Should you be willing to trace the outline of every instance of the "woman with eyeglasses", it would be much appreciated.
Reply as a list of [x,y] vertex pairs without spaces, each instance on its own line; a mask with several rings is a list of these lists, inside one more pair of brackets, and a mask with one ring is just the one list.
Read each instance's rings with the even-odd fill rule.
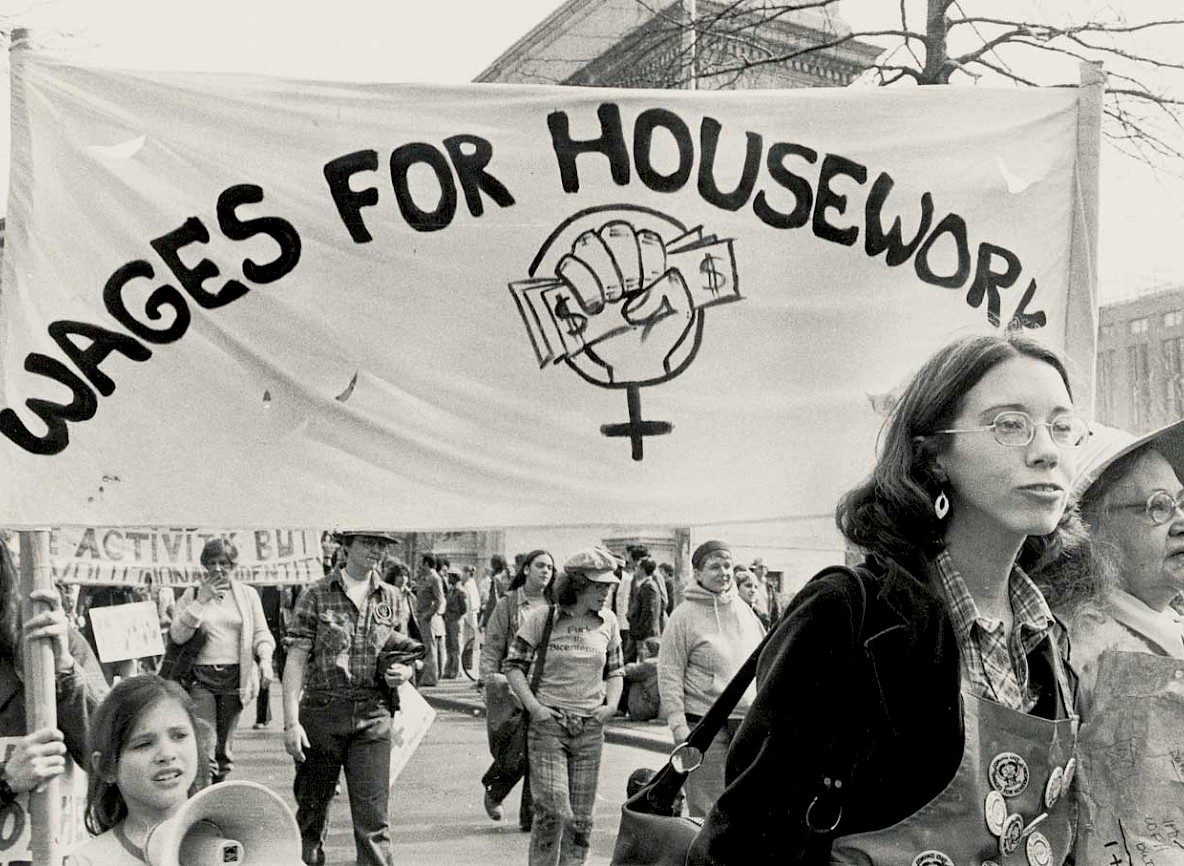
[[836,518],[844,537],[867,554],[857,569],[825,569],[797,594],[762,653],[757,671],[757,695],[729,749],[725,787],[692,846],[688,863],[922,866],[1025,862],[1049,866],[1063,863],[1074,838],[1071,806],[1055,782],[1074,755],[1074,698],[1065,666],[1063,637],[1042,595],[1024,570],[1080,535],[1080,521],[1066,508],[1078,450],[1090,433],[1074,409],[1067,369],[1056,354],[1030,339],[1012,335],[965,337],[938,350],[912,379],[891,413],[872,476],[841,499]]
[[1056,563],[1047,569],[1048,599],[1069,630],[1072,663],[1079,676],[1079,707],[1082,719],[1077,780],[1079,814],[1076,859],[1077,864],[1109,863],[1114,841],[1122,841],[1124,851],[1148,851],[1157,863],[1184,863],[1184,802],[1180,779],[1184,746],[1184,617],[1178,607],[1184,587],[1184,420],[1140,437],[1100,425],[1082,452],[1075,489],[1080,491],[1081,512],[1091,535],[1090,555]]

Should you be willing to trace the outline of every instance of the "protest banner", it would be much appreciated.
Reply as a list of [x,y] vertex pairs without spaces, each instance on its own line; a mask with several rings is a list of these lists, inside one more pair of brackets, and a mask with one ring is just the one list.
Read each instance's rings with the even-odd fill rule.
[[143,585],[150,580],[155,587],[187,586],[198,582],[205,571],[199,560],[202,548],[211,538],[227,538],[234,544],[240,554],[232,577],[252,585],[303,584],[323,577],[320,531],[310,529],[258,529],[133,527],[103,526],[57,526],[50,530],[48,549],[52,578],[56,582],[96,585]]
[[390,784],[393,788],[398,776],[420,743],[435,719],[436,712],[410,683],[404,683],[398,689],[400,708],[393,716],[391,727]]
[[251,76],[82,69],[27,51],[13,58],[13,170],[0,313],[0,468],[20,495],[0,500],[1,525],[383,525],[409,530],[615,523],[699,524],[824,514],[869,469],[882,416],[895,390],[926,355],[955,335],[1020,327],[1070,354],[1080,405],[1091,405],[1094,307],[1091,228],[1096,141],[1086,134],[1100,84],[1076,89],[937,88],[760,92],[623,91],[571,88],[323,83]]
[[105,663],[145,657],[159,656],[164,654],[163,640],[157,608],[155,602],[146,601],[92,608],[89,613],[99,660]]
[[[65,773],[59,777],[59,793],[62,803],[61,813],[62,822],[57,832],[55,841],[62,851],[66,851],[89,838],[84,823],[87,781],[86,774],[67,757]],[[19,794],[12,804],[0,804],[0,864],[7,866],[31,866],[35,861],[30,849],[32,824],[29,808],[29,794]],[[19,738],[15,737],[0,737],[0,746],[6,762]]]

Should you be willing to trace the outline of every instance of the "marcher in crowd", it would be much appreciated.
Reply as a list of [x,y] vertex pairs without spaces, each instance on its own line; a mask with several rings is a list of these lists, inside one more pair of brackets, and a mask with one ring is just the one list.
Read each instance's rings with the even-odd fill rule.
[[[765,631],[752,609],[739,599],[733,580],[731,551],[725,542],[714,540],[701,543],[692,554],[693,582],[686,590],[684,602],[676,608],[661,639],[658,664],[661,705],[676,744],[683,742],[763,638]],[[704,755],[702,765],[688,777],[684,787],[690,817],[703,817],[724,788],[724,767],[729,744],[755,695],[755,688],[750,686]]]
[[424,554],[421,558],[420,566],[415,587],[415,619],[422,643],[428,651],[417,679],[417,687],[428,687],[437,685],[444,661],[444,645],[443,612],[445,608],[446,598],[441,577],[437,572],[437,558],[431,554]]
[[503,816],[502,803],[521,777],[523,782],[519,813],[519,826],[524,832],[531,829],[533,813],[529,774],[524,776],[499,764],[497,757],[499,744],[496,740],[501,723],[510,711],[523,706],[510,689],[501,667],[524,616],[535,609],[546,608],[549,602],[547,594],[554,575],[554,559],[548,551],[537,549],[528,553],[494,610],[486,626],[481,658],[480,677],[485,689],[490,747],[495,759],[482,778],[484,790],[484,807],[491,820],[500,821]]
[[486,627],[498,602],[508,590],[513,578],[519,571],[517,565],[512,575],[508,570],[505,558],[500,554],[493,554],[490,558],[490,566],[491,570],[489,591],[486,598],[482,627]]
[[[613,715],[620,699],[623,671],[620,636],[614,614],[607,608],[619,561],[604,548],[594,547],[579,551],[567,561],[555,589],[555,606],[533,610],[524,617],[503,666],[510,686],[531,715],[528,731],[529,769],[535,814],[531,835],[528,866],[573,866],[584,863],[589,849],[605,724]],[[533,692],[526,676],[540,657],[542,668],[537,690]]]
[[[1184,832],[1184,807],[1178,771],[1164,756],[1184,754],[1184,618],[1173,606],[1184,590],[1184,420],[1140,437],[1099,425],[1082,451],[1075,488],[1080,492],[1081,512],[1091,535],[1090,555],[1073,568],[1073,558],[1049,568],[1048,599],[1069,629],[1072,665],[1079,676],[1080,734],[1076,794],[1079,812],[1076,864],[1108,864],[1117,842],[1127,851],[1154,851],[1155,862],[1184,863],[1184,852],[1170,842]],[[1112,763],[1116,742],[1122,744],[1122,765]]]
[[768,567],[762,557],[758,557],[753,560],[750,570],[755,576],[757,581],[757,592],[755,608],[764,613],[770,623],[776,623],[780,617],[783,607],[780,594],[780,588],[775,579],[769,577]]
[[631,588],[629,617],[631,626],[631,636],[636,647],[647,639],[661,636],[666,622],[666,615],[662,600],[663,594],[659,580],[655,573],[657,568],[655,560],[647,556],[639,562],[634,574],[634,580]]
[[479,641],[480,637],[479,620],[482,609],[480,592],[476,576],[476,567],[471,564],[463,567],[461,586],[466,598],[466,611],[463,618],[459,641],[462,651],[461,666],[471,673],[475,666],[479,666]]
[[[0,770],[0,802],[11,802],[15,795],[29,792],[64,771],[66,754],[82,769],[90,765],[87,737],[89,722],[107,690],[103,675],[83,636],[70,626],[56,590],[37,589],[29,594],[27,601],[45,604],[48,608],[31,616],[22,616],[19,577],[7,545],[0,540],[0,737],[17,738]],[[23,644],[43,645],[46,640],[53,649],[54,685],[58,726],[28,731],[23,654]]]
[[648,556],[648,548],[642,545],[631,545],[626,549],[628,559],[618,574],[619,582],[612,600],[612,608],[617,618],[621,632],[624,661],[629,662],[635,660],[635,652],[633,646],[629,616],[632,588],[635,572],[641,560]]
[[272,656],[272,668],[273,678],[268,680],[261,679],[258,694],[256,698],[256,709],[254,729],[262,729],[268,727],[272,721],[271,704],[271,683],[282,675],[286,655],[282,644],[291,607],[289,587],[277,585],[256,586],[267,627],[276,645]]
[[447,584],[445,608],[444,614],[446,659],[442,675],[443,679],[457,679],[460,668],[460,637],[463,620],[468,610],[468,600],[467,595],[461,585],[461,574],[454,570],[447,572]]
[[671,614],[675,605],[676,586],[674,566],[668,562],[663,562],[658,564],[659,580],[664,590],[663,599],[667,617]]
[[420,636],[414,620],[415,597],[409,586],[409,570],[403,562],[393,559],[384,567],[383,580],[395,589],[393,614],[396,630],[419,641]]
[[738,595],[756,614],[764,628],[769,629],[770,623],[767,615],[756,609],[756,599],[759,591],[756,576],[752,573],[746,570],[735,572],[735,578]]
[[658,718],[661,712],[658,672],[658,657],[660,649],[660,638],[650,637],[640,643],[637,648],[638,661],[625,665],[625,679],[627,694],[626,704],[628,717],[634,721],[647,721]]
[[223,781],[233,769],[233,738],[242,709],[254,701],[262,685],[269,684],[273,676],[273,656],[275,645],[258,593],[251,587],[232,577],[238,556],[237,547],[229,539],[215,538],[206,542],[199,557],[205,572],[196,590],[188,588],[178,601],[176,617],[170,627],[170,636],[178,645],[191,641],[200,630],[203,643],[195,657],[190,681],[185,684],[197,708],[197,714],[215,730],[214,748],[209,756],[210,779],[214,784]]
[[815,864],[1028,862],[1060,866],[1072,849],[1073,809],[1053,783],[1073,756],[1073,701],[1059,625],[1024,569],[1082,533],[1080,522],[1066,506],[1079,448],[1089,436],[1088,424],[1074,411],[1068,374],[1058,355],[1030,339],[1012,333],[961,338],[937,351],[910,381],[890,414],[873,475],[839,501],[836,520],[847,541],[869,554],[856,571],[823,570],[794,597],[761,656],[756,676],[758,694],[729,752],[726,788],[691,847],[688,863]]
[[380,531],[352,530],[341,533],[345,564],[306,589],[298,598],[287,633],[288,657],[283,677],[285,748],[297,763],[294,790],[305,865],[324,866],[323,840],[329,808],[341,771],[345,770],[358,866],[391,866],[393,859],[389,829],[389,775],[392,708],[390,691],[411,678],[414,669],[403,663],[385,664],[383,650],[394,639],[406,641],[395,629],[393,610],[396,589],[382,581],[376,567],[387,545],[400,543],[394,535]]

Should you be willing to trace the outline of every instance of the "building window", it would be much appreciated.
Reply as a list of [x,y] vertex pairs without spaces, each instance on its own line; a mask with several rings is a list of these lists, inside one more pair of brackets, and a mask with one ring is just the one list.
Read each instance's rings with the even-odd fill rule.
[[1131,320],[1129,324],[1130,334],[1137,335],[1147,333],[1148,329],[1148,319],[1144,318]]
[[1180,310],[1175,310],[1164,313],[1163,318],[1163,324],[1165,328],[1179,327],[1184,324],[1184,311]]

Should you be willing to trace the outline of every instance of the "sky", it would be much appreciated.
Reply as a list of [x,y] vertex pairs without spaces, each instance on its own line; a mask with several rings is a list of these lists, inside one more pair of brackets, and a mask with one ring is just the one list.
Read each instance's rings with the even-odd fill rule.
[[[149,0],[0,0],[0,27],[29,27],[38,42],[80,64],[142,68],[251,72],[301,78],[446,83],[468,82],[556,7],[562,0],[337,0],[204,0],[200,4]],[[1184,161],[1164,161],[1152,166],[1136,162],[1103,143],[1100,185],[1099,297],[1103,303],[1164,287],[1184,285]],[[1181,16],[1179,0],[963,0],[964,7],[997,13],[1012,4],[1040,20],[1063,20],[1090,7],[1108,15],[1130,10],[1131,21]],[[856,29],[898,26],[897,3],[886,0],[843,0],[839,12]],[[0,94],[0,202],[8,197],[8,61],[5,57]],[[1006,57],[1008,63],[1026,75],[1054,74],[1025,57]],[[1174,131],[1175,145],[1184,151],[1184,129]]]

